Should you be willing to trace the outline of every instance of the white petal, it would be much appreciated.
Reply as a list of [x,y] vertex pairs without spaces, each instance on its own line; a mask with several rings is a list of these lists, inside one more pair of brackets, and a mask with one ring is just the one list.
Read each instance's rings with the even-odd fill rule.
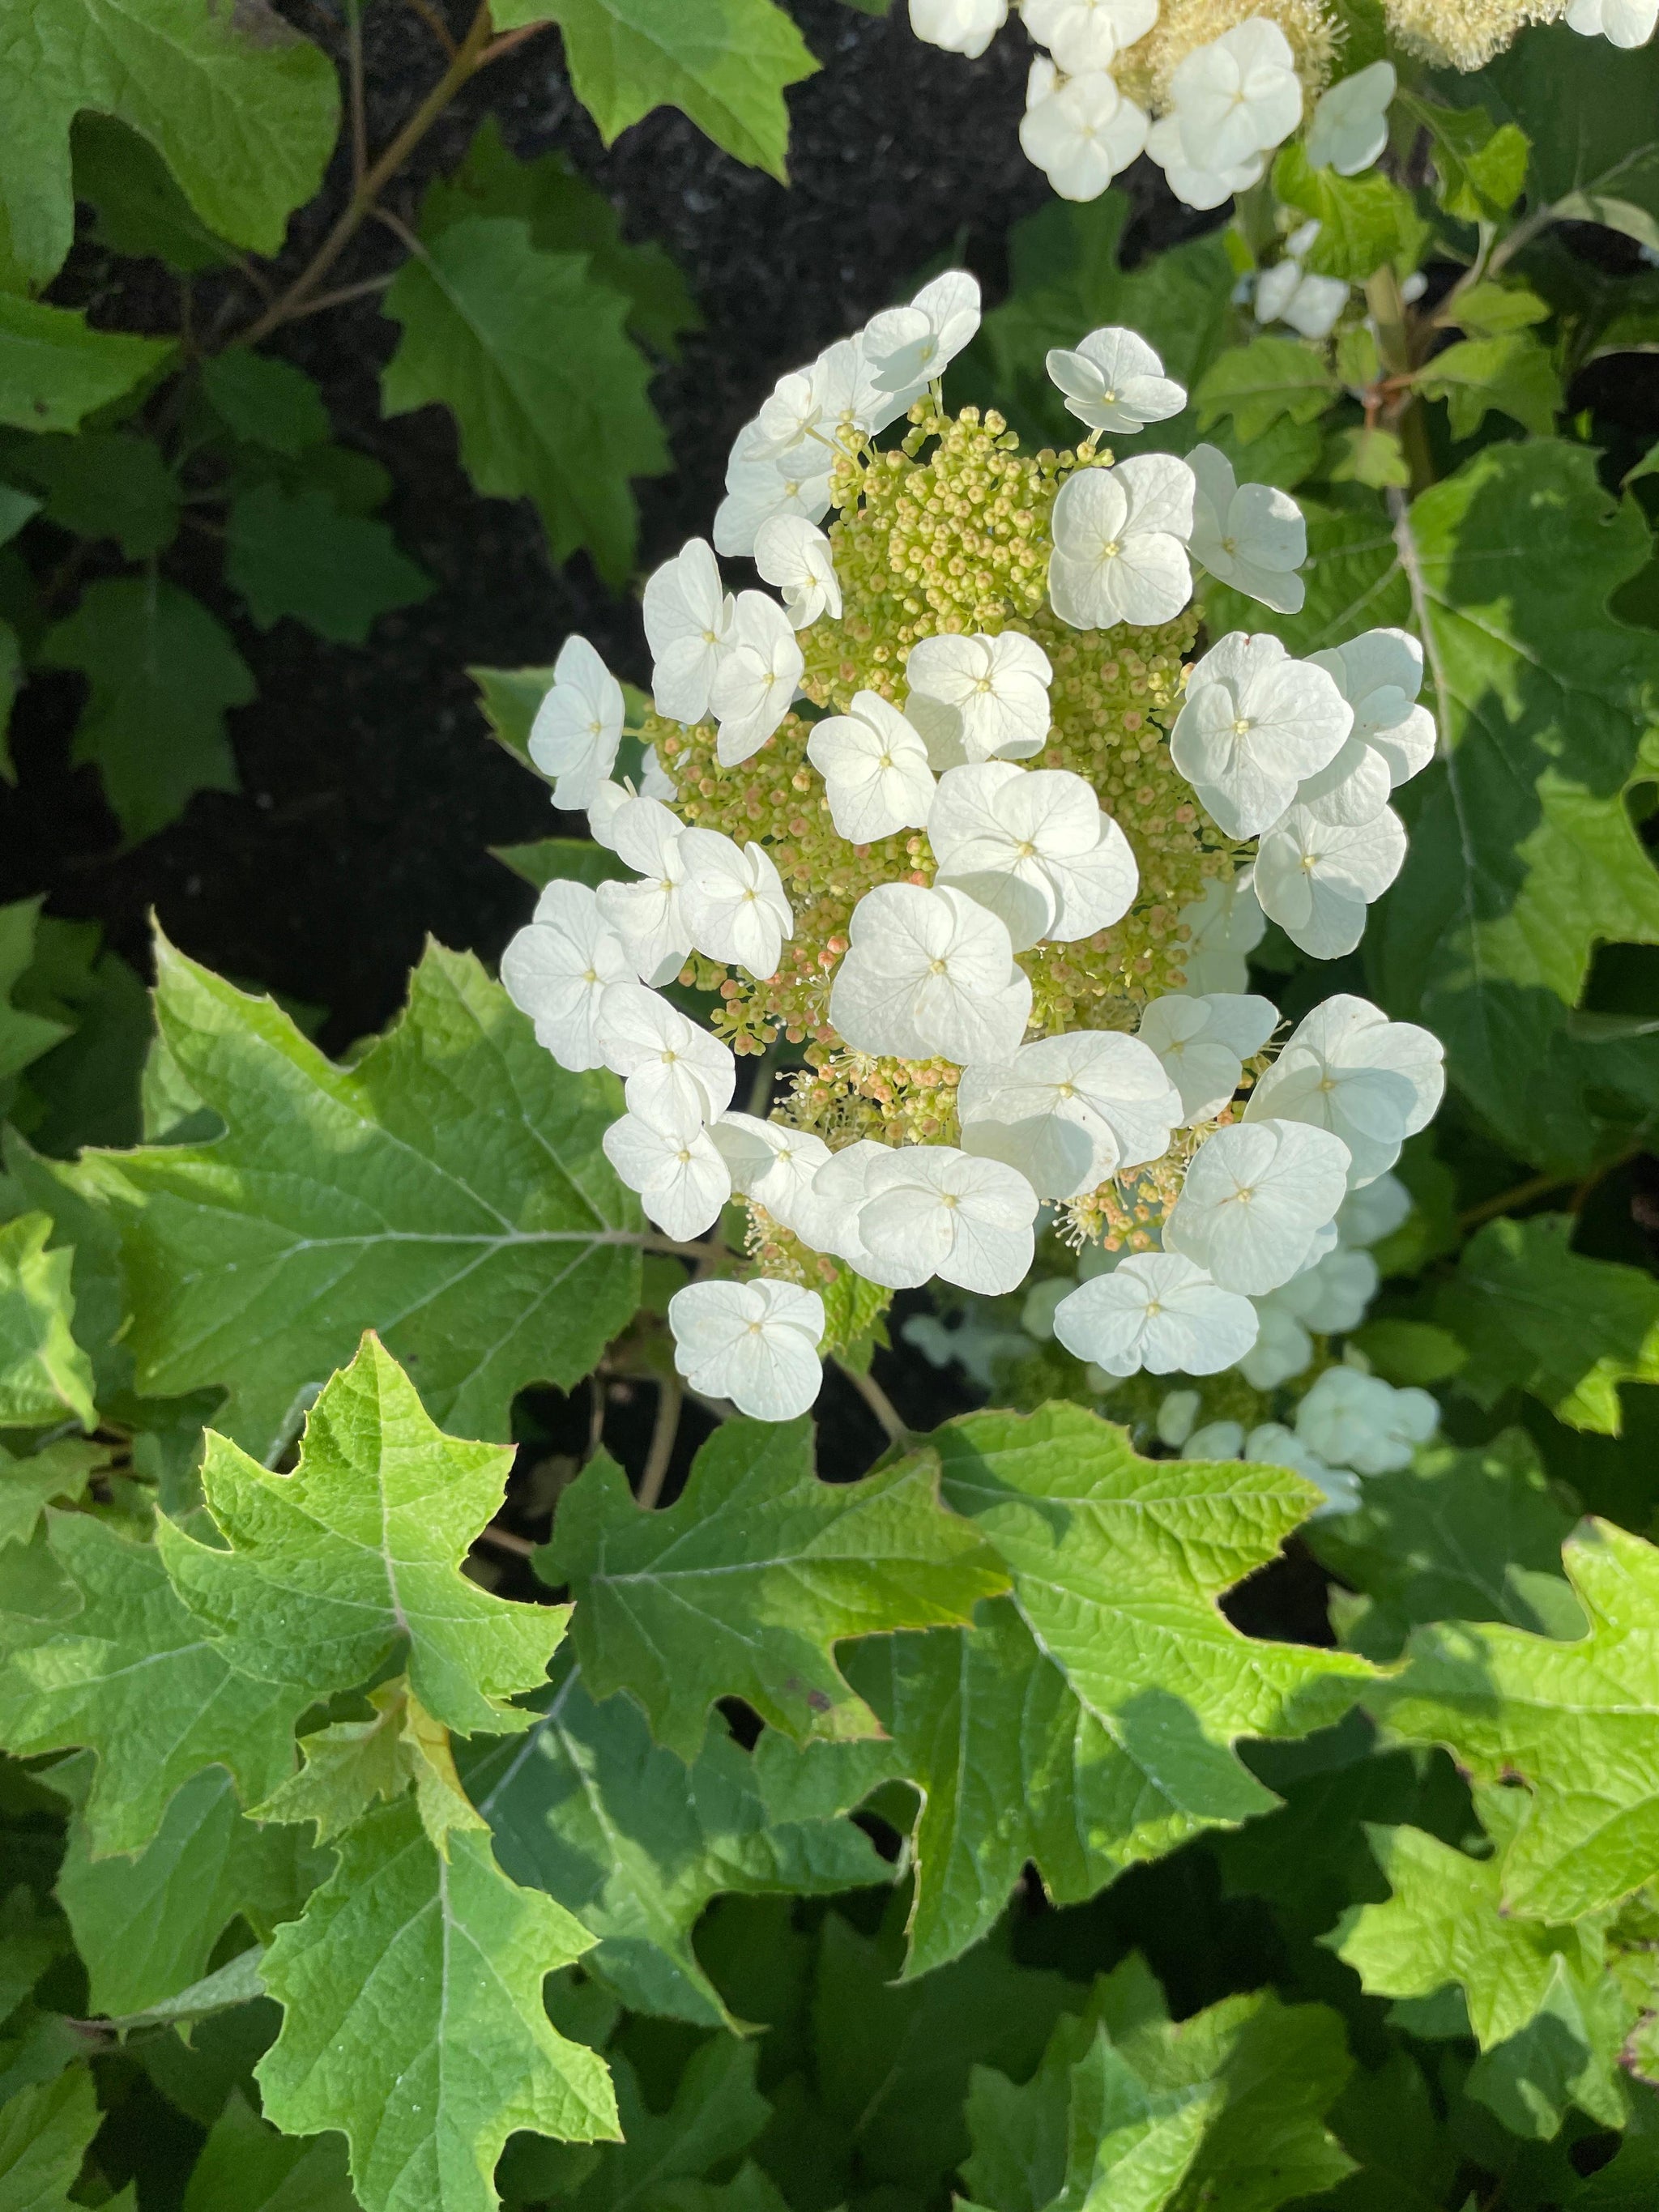
[[790,1283],[762,1279],[752,1283],[710,1282],[690,1284],[670,1300],[669,1320],[675,1340],[675,1366],[694,1388],[709,1395],[728,1398],[752,1419],[777,1421],[791,1419],[805,1412],[817,1399],[823,1377],[817,1350],[824,1331],[823,1303],[817,1293]]

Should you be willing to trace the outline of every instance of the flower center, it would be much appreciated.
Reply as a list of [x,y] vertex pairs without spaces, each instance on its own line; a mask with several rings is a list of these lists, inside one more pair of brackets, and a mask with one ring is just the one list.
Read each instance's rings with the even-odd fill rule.
[[1060,1097],[1069,1099],[1076,1095],[1074,1085],[1068,1081],[1056,1085],[1056,1094]]
[[930,973],[936,975],[947,973],[947,963],[942,958],[934,958],[929,963]]
[[884,753],[878,757],[878,766],[882,770],[890,770],[894,764],[890,754]]
[[595,970],[591,967],[583,972],[581,979],[586,984],[597,986],[599,982],[599,979]]
[[1016,848],[1017,855],[1022,859],[1029,859],[1035,856],[1037,848],[1030,842],[1027,841],[1018,844]]
[[944,1207],[948,1210],[954,1210],[958,1207],[960,1201],[957,1194],[947,1192],[942,1194],[941,1202]]
[[1220,541],[1222,549],[1228,556],[1236,556],[1237,551],[1237,539],[1231,537],[1224,537]]
[[1121,543],[1116,539],[1108,542],[1102,546],[1100,556],[1103,561],[1112,559],[1120,556],[1121,550]]
[[678,1055],[672,1049],[665,1048],[661,1054],[662,1063],[665,1066],[670,1066],[676,1062]]
[[1160,1302],[1156,1299],[1149,1301],[1145,1310],[1146,1317],[1149,1319],[1159,1316],[1164,1310]]

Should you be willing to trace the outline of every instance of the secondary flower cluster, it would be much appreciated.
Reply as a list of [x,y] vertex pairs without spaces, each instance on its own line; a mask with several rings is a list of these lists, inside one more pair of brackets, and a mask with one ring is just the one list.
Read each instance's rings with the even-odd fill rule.
[[[769,1419],[797,1413],[817,1394],[824,1292],[849,1274],[890,1291],[939,1279],[989,1296],[1013,1290],[1030,1269],[1041,1209],[1109,1261],[1055,1316],[1063,1340],[1111,1373],[1218,1370],[1249,1353],[1261,1326],[1254,1304],[1323,1264],[1346,1194],[1382,1176],[1439,1101],[1439,1046],[1347,995],[1316,1008],[1271,1058],[1278,1010],[1247,990],[1243,954],[1271,917],[1316,957],[1350,951],[1406,848],[1388,793],[1433,750],[1416,646],[1400,631],[1377,631],[1304,662],[1266,635],[1224,635],[1190,670],[1194,568],[1274,609],[1302,605],[1303,518],[1284,492],[1244,484],[1213,449],[1112,461],[1097,440],[1178,414],[1186,397],[1134,333],[1104,329],[1050,356],[1050,373],[1091,435],[1075,453],[1024,458],[997,418],[943,414],[937,379],[978,326],[977,286],[952,272],[781,382],[736,443],[716,536],[781,592],[726,592],[714,550],[696,540],[649,579],[643,604],[656,700],[643,788],[615,782],[623,694],[584,640],[567,641],[532,736],[532,755],[632,878],[550,885],[503,960],[503,979],[562,1065],[619,1074],[627,1108],[604,1140],[612,1164],[668,1237],[697,1239],[740,1198],[762,1280],[690,1284],[670,1309],[681,1367],[694,1384]],[[780,1104],[769,1069],[737,1106],[738,1061],[783,1041],[805,1048]],[[709,1029],[667,994],[675,985],[716,994]]]
[[[1195,209],[1212,209],[1261,180],[1271,155],[1311,116],[1306,146],[1310,162],[1352,175],[1370,166],[1388,142],[1387,111],[1396,88],[1392,65],[1377,63],[1331,83],[1345,45],[1342,10],[1323,0],[1012,0],[1036,46],[1020,137],[1024,151],[1064,198],[1092,200],[1144,151],[1162,167],[1174,194]],[[1529,22],[1563,18],[1575,29],[1628,48],[1645,44],[1654,33],[1659,0],[1383,0],[1389,27],[1402,44],[1434,61],[1468,70],[1480,66]],[[977,58],[1007,21],[1011,0],[909,0],[911,26],[921,39],[953,52]]]

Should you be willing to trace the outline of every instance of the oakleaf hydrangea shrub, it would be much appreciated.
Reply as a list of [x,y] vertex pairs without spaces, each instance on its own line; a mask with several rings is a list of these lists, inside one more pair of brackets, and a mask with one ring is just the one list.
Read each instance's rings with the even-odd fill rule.
[[[1374,629],[1304,660],[1266,633],[1200,638],[1206,578],[1279,610],[1300,607],[1306,527],[1289,495],[1246,482],[1214,447],[1115,460],[1107,440],[1178,414],[1187,397],[1134,332],[1104,327],[1048,356],[1050,372],[1085,433],[1074,450],[1025,454],[995,411],[946,412],[941,378],[979,326],[978,286],[954,271],[782,380],[736,443],[714,541],[694,540],[645,587],[655,704],[641,787],[611,780],[625,718],[623,690],[580,637],[567,643],[531,737],[532,755],[633,875],[597,888],[556,881],[504,960],[503,978],[562,1065],[620,1074],[628,1109],[605,1134],[606,1156],[667,1236],[701,1238],[735,1197],[747,1209],[750,1279],[695,1281],[672,1301],[677,1363],[693,1385],[767,1419],[793,1417],[817,1395],[819,1347],[854,1282],[1006,1294],[1028,1274],[1042,1222],[1089,1264],[1051,1317],[1061,1342],[1107,1374],[1212,1372],[1275,1355],[1288,1291],[1323,1297],[1344,1203],[1382,1178],[1442,1097],[1441,1047],[1430,1033],[1341,992],[1285,1033],[1277,1007],[1246,988],[1244,957],[1271,919],[1317,959],[1350,953],[1407,851],[1390,794],[1433,754],[1419,645],[1400,629]],[[802,1048],[799,1072],[738,1103],[740,1068],[781,1043]],[[726,590],[720,556],[748,556],[778,592]],[[674,982],[716,995],[707,1028],[663,994]]]

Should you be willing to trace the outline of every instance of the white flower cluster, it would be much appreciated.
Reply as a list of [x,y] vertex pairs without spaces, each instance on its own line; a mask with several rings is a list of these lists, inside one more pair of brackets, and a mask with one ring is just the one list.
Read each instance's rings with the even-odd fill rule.
[[1565,19],[1573,29],[1587,36],[1603,35],[1617,47],[1633,50],[1649,44],[1659,22],[1659,0],[1571,0]]
[[[1162,1226],[1163,1244],[1084,1283],[1054,1316],[1062,1340],[1109,1372],[1212,1372],[1249,1355],[1263,1328],[1257,1304],[1327,1264],[1346,1198],[1381,1177],[1440,1098],[1439,1047],[1428,1034],[1341,995],[1302,1022],[1237,1113],[1233,1099],[1279,1022],[1269,1001],[1243,994],[1243,951],[1268,915],[1317,957],[1349,951],[1405,848],[1388,793],[1430,757],[1434,731],[1415,700],[1422,659],[1402,633],[1381,630],[1302,662],[1268,635],[1224,636],[1193,669],[1170,753],[1212,823],[1231,840],[1260,839],[1253,893],[1237,875],[1192,908],[1188,991],[1155,997],[1123,1026],[1033,1036],[1032,949],[1100,940],[1136,902],[1139,874],[1132,846],[1084,775],[1028,763],[1049,735],[1052,665],[1036,640],[1011,627],[993,635],[924,635],[908,651],[902,706],[866,690],[811,726],[805,753],[838,835],[857,850],[908,830],[907,860],[856,902],[845,939],[818,951],[839,1048],[866,1063],[951,1064],[959,1144],[845,1141],[735,1107],[735,1055],[662,994],[692,953],[762,982],[775,975],[796,918],[765,845],[685,823],[672,799],[614,783],[623,696],[584,641],[566,644],[531,740],[561,804],[586,804],[595,836],[635,872],[631,881],[551,884],[502,960],[503,981],[562,1065],[618,1074],[627,1109],[605,1136],[605,1154],[668,1238],[701,1237],[736,1194],[805,1249],[892,1291],[939,1279],[988,1296],[1014,1290],[1030,1267],[1039,1213],[1176,1156],[1191,1160]],[[973,334],[978,289],[954,273],[782,381],[737,442],[724,517],[785,598],[726,591],[714,550],[696,540],[650,578],[643,604],[659,715],[717,727],[717,765],[735,769],[770,741],[798,694],[804,632],[841,614],[833,545],[798,504],[822,453],[858,457]],[[1084,633],[1169,623],[1192,599],[1194,563],[1275,608],[1299,607],[1305,531],[1286,494],[1237,483],[1218,453],[1140,456],[1115,466],[1086,446],[1053,499],[1048,593],[1055,616]],[[693,1283],[672,1302],[678,1358],[690,1380],[766,1419],[793,1415],[817,1395],[819,1293],[779,1281]],[[1185,399],[1133,333],[1103,330],[1050,362],[1068,405],[1092,427],[1167,418]]]

